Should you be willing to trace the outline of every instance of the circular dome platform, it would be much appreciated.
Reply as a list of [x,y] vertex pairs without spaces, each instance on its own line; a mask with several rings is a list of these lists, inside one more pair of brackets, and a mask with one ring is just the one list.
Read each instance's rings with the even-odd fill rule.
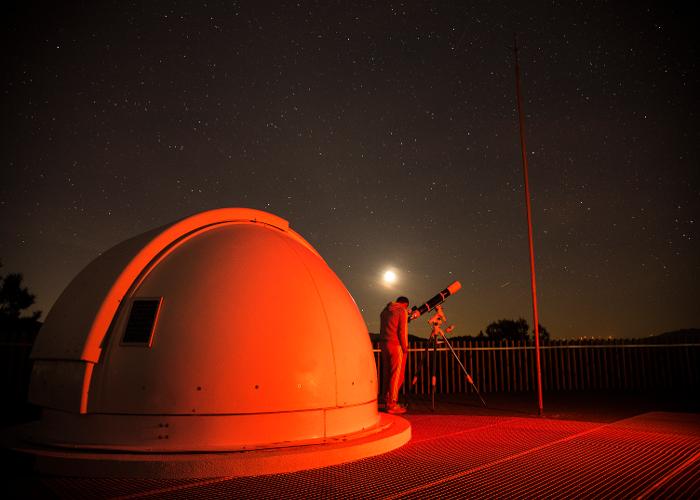
[[[192,463],[184,468],[165,468],[180,478],[183,470],[208,477],[215,470],[267,473],[264,463],[275,473],[285,461],[296,471],[301,464],[329,465],[389,451],[410,440],[410,424],[401,418],[377,413],[377,372],[367,330],[359,309],[343,284],[316,251],[281,218],[257,210],[232,208],[207,211],[132,238],[101,254],[70,283],[48,315],[34,346],[29,401],[43,408],[41,420],[25,428],[25,435],[38,451],[50,446],[58,452],[36,451],[47,462],[79,463],[94,455],[120,469],[107,458],[137,454],[141,459],[125,461],[146,476],[154,455],[162,462]],[[210,460],[230,453],[236,452],[236,461]],[[191,464],[199,461],[212,464],[208,472]]]
[[[18,441],[16,432],[3,436],[3,444],[17,452],[33,456],[35,469],[42,473],[56,476],[129,478],[165,478],[176,479],[255,476],[293,472],[335,465],[383,454],[407,443],[411,437],[411,426],[407,420],[393,415],[380,414],[380,424],[364,433],[326,440],[322,443],[241,452],[197,453],[137,453],[94,451],[41,446],[36,444]],[[33,432],[30,428],[38,423],[33,423],[21,429],[19,435]]]

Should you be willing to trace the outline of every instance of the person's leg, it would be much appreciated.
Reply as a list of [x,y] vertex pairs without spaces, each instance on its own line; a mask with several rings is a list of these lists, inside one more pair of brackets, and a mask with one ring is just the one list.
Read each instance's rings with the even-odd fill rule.
[[381,343],[380,348],[381,380],[379,398],[379,404],[388,404],[390,395],[389,392],[391,373],[391,355],[386,344]]
[[405,381],[405,371],[407,360],[407,353],[405,353],[401,349],[402,355],[400,366],[399,382],[397,392],[398,395],[398,391],[404,383]]
[[398,400],[398,396],[399,390],[403,381],[403,369],[404,363],[403,350],[398,346],[389,346],[390,360],[390,364],[389,393],[387,397],[387,411],[391,413],[396,413],[406,411],[397,406]]

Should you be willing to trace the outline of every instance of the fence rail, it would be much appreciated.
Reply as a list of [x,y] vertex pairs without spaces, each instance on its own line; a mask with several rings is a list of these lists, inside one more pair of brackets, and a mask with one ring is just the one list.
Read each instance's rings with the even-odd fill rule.
[[[700,344],[691,343],[673,344],[632,344],[620,341],[601,343],[581,343],[559,342],[541,346],[541,368],[543,391],[612,390],[631,390],[635,391],[700,388]],[[457,356],[471,375],[481,393],[534,391],[536,387],[535,347],[523,342],[480,342],[456,341],[451,343]],[[402,389],[403,393],[429,394],[431,377],[434,365],[436,376],[436,392],[444,394],[474,391],[463,374],[455,357],[445,345],[438,345],[434,358],[432,351],[427,352],[421,343],[410,343],[406,367],[406,382]],[[381,358],[376,345],[374,351],[379,374],[381,375]],[[416,385],[410,386],[415,375],[419,375]]]
[[[632,343],[628,341],[592,342],[561,341],[541,346],[541,364],[543,391],[615,390],[645,391],[666,390],[688,390],[697,391],[700,387],[700,343],[656,344]],[[519,342],[486,342],[452,341],[452,347],[482,393],[535,391],[536,387],[534,346]],[[26,401],[31,365],[29,358],[32,344],[19,342],[0,342],[0,363],[2,367],[2,390],[5,401],[13,405],[22,404]],[[406,369],[406,382],[402,389],[403,393],[429,394],[433,362],[432,353],[426,355],[423,343],[410,343]],[[446,346],[439,345],[435,354],[436,392],[441,394],[472,392],[472,388],[463,375],[455,358]],[[375,345],[374,353],[378,370],[381,375],[379,350]],[[411,386],[412,377],[419,374],[422,364],[424,368],[415,386]]]

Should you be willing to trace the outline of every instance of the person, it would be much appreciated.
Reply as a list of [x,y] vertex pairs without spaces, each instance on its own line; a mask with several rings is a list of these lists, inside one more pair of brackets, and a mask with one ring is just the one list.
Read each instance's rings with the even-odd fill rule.
[[400,414],[405,413],[406,409],[398,404],[398,395],[400,388],[404,381],[405,366],[408,352],[408,311],[409,301],[405,296],[400,296],[393,302],[388,303],[380,315],[380,340],[382,375],[382,386],[380,398],[383,398],[386,406],[386,411],[391,414]]

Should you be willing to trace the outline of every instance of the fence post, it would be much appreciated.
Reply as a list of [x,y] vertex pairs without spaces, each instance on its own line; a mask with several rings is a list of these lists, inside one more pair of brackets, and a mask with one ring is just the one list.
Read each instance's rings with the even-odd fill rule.
[[541,356],[542,356],[541,365],[541,373],[543,386],[543,390],[549,390],[551,387],[551,353],[548,348],[548,342],[540,342]]
[[[480,374],[476,372],[475,364],[474,359],[474,350],[473,352],[475,342],[470,339],[467,343],[468,352],[467,350],[469,372],[472,376],[475,384],[479,383]],[[465,393],[469,394],[473,392],[473,389],[470,384],[466,383],[466,381],[463,381],[464,389]]]
[[[561,391],[561,380],[562,376],[561,364],[562,359],[560,346],[561,342],[556,340],[553,346],[552,346],[552,350],[555,354],[554,365],[555,389],[557,391]],[[550,341],[550,346],[552,343]]]
[[503,362],[505,366],[505,379],[506,385],[505,392],[511,392],[511,370],[510,363],[511,355],[510,346],[511,342],[508,340],[506,340],[505,343],[504,357]]

